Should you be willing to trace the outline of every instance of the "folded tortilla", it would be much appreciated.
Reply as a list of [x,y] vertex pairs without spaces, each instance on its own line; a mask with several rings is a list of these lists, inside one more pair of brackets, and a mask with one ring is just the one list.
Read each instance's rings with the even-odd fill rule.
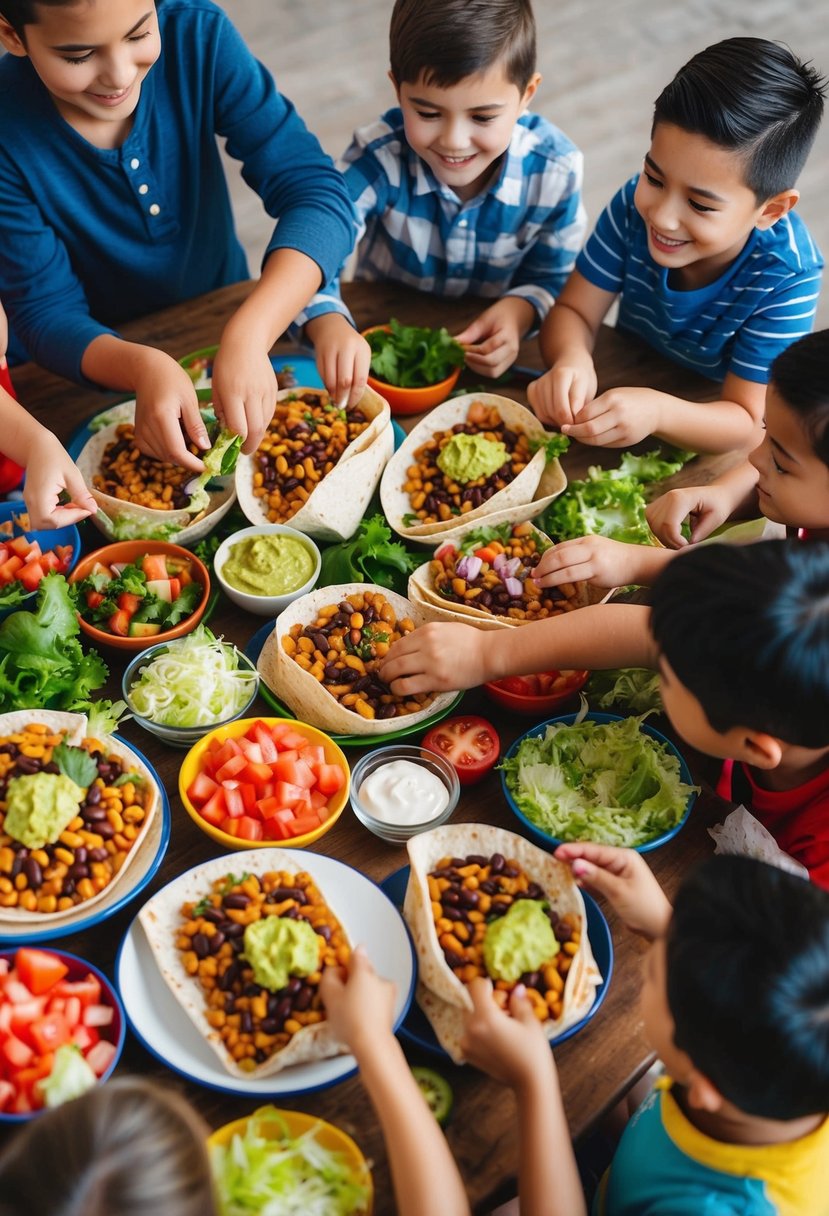
[[296,600],[277,617],[273,633],[261,652],[258,664],[259,673],[271,691],[293,711],[299,719],[324,730],[345,734],[372,736],[385,734],[416,723],[448,707],[456,696],[456,691],[440,693],[422,710],[385,719],[369,720],[341,705],[314,676],[300,667],[283,649],[282,640],[297,622],[305,626],[313,621],[322,607],[337,603],[353,593],[378,592],[392,605],[398,620],[408,617],[418,626],[426,622],[422,609],[391,590],[370,584],[350,583],[319,588]]
[[[367,427],[346,447],[335,466],[318,484],[302,507],[284,523],[318,539],[330,541],[341,541],[350,538],[358,527],[394,448],[394,437],[389,406],[373,389],[367,388],[358,406],[371,421]],[[257,467],[255,454],[239,456],[235,478],[238,500],[243,512],[252,524],[269,523],[265,498],[253,494],[253,476]],[[277,401],[299,394],[311,393],[319,397],[327,395],[317,388],[292,387],[277,393]]]
[[411,866],[404,904],[404,916],[412,934],[417,955],[419,978],[417,1000],[430,1022],[442,1047],[456,1063],[463,1063],[461,1048],[465,1012],[473,1008],[466,984],[458,979],[446,962],[436,932],[428,886],[428,874],[442,857],[464,857],[474,853],[489,856],[496,852],[515,862],[534,881],[540,885],[558,914],[575,913],[582,927],[578,952],[574,955],[564,986],[562,1017],[541,1023],[548,1039],[552,1040],[583,1018],[592,1007],[597,987],[602,981],[588,938],[585,904],[569,867],[517,834],[485,824],[450,824],[411,838],[407,845]]
[[[184,904],[198,901],[211,893],[214,882],[237,870],[240,856],[225,855],[195,867],[171,882],[148,901],[139,913],[139,919],[160,971],[174,996],[230,1074],[245,1081],[273,1075],[291,1066],[343,1054],[346,1050],[334,1037],[327,1020],[304,1027],[293,1035],[288,1043],[269,1059],[251,1070],[241,1068],[229,1053],[218,1032],[208,1023],[206,993],[198,979],[186,972],[176,939],[183,921],[181,909]],[[303,869],[281,850],[259,849],[251,860],[251,853],[241,855],[246,871],[260,876],[270,870],[298,873]],[[342,926],[343,920],[332,910]]]
[[[115,889],[123,890],[130,885],[125,876],[138,857],[158,848],[157,837],[151,826],[159,808],[161,795],[157,783],[141,758],[122,741],[111,736],[96,736],[110,754],[118,756],[127,772],[137,773],[151,794],[141,828],[120,869],[108,885],[89,899],[66,910],[49,913],[18,908],[0,908],[0,937],[5,923],[11,928],[26,924],[48,926],[74,920],[103,900],[111,897]],[[88,735],[88,722],[85,715],[61,711],[28,709],[0,715],[0,736],[14,734],[30,723],[43,723],[55,733],[65,732],[64,741],[67,745],[78,746]]]
[[473,521],[484,521],[488,524],[508,521],[521,522],[538,514],[566,488],[566,478],[557,458],[547,464],[544,449],[539,450],[516,478],[479,507],[451,520],[425,524],[407,525],[403,518],[412,511],[409,493],[404,488],[408,469],[414,462],[414,451],[436,435],[466,421],[470,406],[475,403],[496,406],[506,427],[543,442],[548,437],[543,425],[530,410],[511,399],[488,393],[474,393],[449,400],[436,407],[410,431],[405,441],[389,461],[381,479],[380,494],[384,513],[390,525],[398,534],[430,544],[438,544],[453,538]]

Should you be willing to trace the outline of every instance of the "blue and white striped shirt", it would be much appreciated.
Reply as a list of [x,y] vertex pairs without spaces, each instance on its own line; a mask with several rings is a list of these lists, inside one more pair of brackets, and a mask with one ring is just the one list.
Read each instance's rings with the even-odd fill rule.
[[768,383],[770,366],[777,354],[812,329],[820,288],[823,259],[801,218],[792,211],[765,230],[753,229],[742,251],[717,281],[696,290],[673,290],[668,283],[669,270],[656,264],[648,249],[646,225],[632,202],[638,175],[627,181],[605,208],[575,267],[594,286],[621,295],[617,327],[637,334],[676,363],[718,382],[730,372],[748,381]]
[[[581,201],[583,155],[565,135],[543,117],[526,113],[518,119],[499,173],[481,194],[463,203],[451,188],[439,182],[425,162],[407,145],[401,110],[396,107],[356,133],[340,164],[358,216],[358,251],[354,277],[361,280],[401,282],[424,291],[452,298],[471,294],[494,298],[513,294],[530,300],[542,321],[568,277],[585,234],[586,217]],[[340,297],[338,280],[334,280],[313,299],[296,323],[334,311],[351,318]]]

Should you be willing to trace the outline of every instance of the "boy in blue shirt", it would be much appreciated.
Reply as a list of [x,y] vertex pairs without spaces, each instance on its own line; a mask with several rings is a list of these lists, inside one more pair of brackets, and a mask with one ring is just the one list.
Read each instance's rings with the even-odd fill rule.
[[[566,280],[582,242],[585,220],[581,203],[582,155],[566,136],[545,119],[525,112],[537,89],[535,27],[530,0],[490,0],[472,5],[466,0],[396,0],[390,26],[390,74],[399,105],[357,132],[341,163],[360,224],[355,279],[392,280],[443,296],[479,295],[496,299],[457,337],[467,348],[466,363],[477,374],[497,377],[514,361],[521,339],[544,319]],[[297,318],[316,348],[318,367],[328,390],[339,399],[359,400],[371,360],[368,345],[357,333],[334,280]]]
[[[716,452],[751,448],[759,442],[765,387],[771,362],[783,348],[812,328],[824,261],[793,209],[800,195],[795,186],[822,117],[825,80],[783,46],[758,38],[731,38],[695,55],[656,100],[650,145],[642,172],[623,185],[601,217],[541,334],[542,353],[551,370],[529,387],[529,399],[539,418],[582,442],[608,447],[630,446],[651,434],[695,451]],[[598,395],[592,352],[599,327],[617,295],[620,299],[618,328],[637,334],[679,364],[723,384],[718,401],[699,405],[649,388],[622,387]]]
[[216,136],[225,137],[230,154],[243,162],[245,176],[277,223],[258,285],[225,327],[213,373],[214,405],[228,427],[246,437],[245,452],[255,449],[273,412],[276,384],[267,352],[295,314],[333,274],[353,245],[353,210],[341,177],[261,64],[254,59],[222,10],[207,0],[0,0],[0,40],[8,53],[0,62],[0,292],[11,319],[13,359],[31,357],[61,375],[136,394],[136,438],[147,453],[199,471],[203,463],[188,451],[180,424],[201,448],[209,447],[191,380],[171,357],[153,348],[123,341],[113,330],[122,322],[248,277],[247,261],[236,237]]

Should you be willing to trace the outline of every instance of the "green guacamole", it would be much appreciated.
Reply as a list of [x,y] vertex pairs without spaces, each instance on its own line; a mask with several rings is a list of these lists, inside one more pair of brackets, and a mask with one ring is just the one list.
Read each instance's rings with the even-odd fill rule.
[[319,939],[311,926],[305,921],[276,916],[269,916],[248,925],[244,934],[244,957],[253,969],[255,982],[271,991],[278,991],[286,986],[290,978],[306,976],[315,971],[319,964]]
[[228,556],[221,569],[222,576],[230,586],[251,595],[284,595],[296,590],[305,584],[313,574],[315,561],[310,549],[300,541],[284,534],[264,534],[245,538],[231,546]]
[[504,444],[498,441],[489,440],[479,434],[471,435],[461,433],[454,436],[441,450],[436,463],[446,476],[459,483],[466,483],[484,477],[489,477],[505,464],[508,458],[508,453]]
[[513,983],[524,973],[538,970],[559,952],[560,947],[541,902],[532,900],[519,900],[512,905],[504,916],[489,924],[483,942],[483,954],[487,971],[491,978]]
[[11,837],[29,848],[41,848],[45,845],[55,843],[76,815],[85,792],[65,774],[39,772],[12,778],[8,783],[6,797],[6,813],[3,828]]

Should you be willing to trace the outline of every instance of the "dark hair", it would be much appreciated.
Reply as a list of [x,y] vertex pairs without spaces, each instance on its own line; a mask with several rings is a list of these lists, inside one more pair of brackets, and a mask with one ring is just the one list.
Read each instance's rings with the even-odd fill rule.
[[656,643],[680,682],[698,699],[713,729],[721,733],[738,726],[766,733],[795,746],[818,748],[829,745],[829,542],[773,540],[743,545],[712,544],[694,547],[668,564],[653,586],[651,626]]
[[797,415],[805,429],[815,455],[829,467],[829,330],[822,330],[802,337],[778,355],[771,366],[770,381],[785,404]]
[[24,26],[38,23],[36,11],[36,6],[60,7],[69,5],[76,2],[76,0],[0,0],[0,16],[4,17],[25,44]]
[[536,31],[530,0],[396,0],[390,23],[390,67],[396,84],[413,83],[423,78],[424,82],[440,88],[451,87],[463,79],[480,74],[501,60],[507,77],[523,93],[536,67]]
[[712,857],[693,870],[679,888],[667,939],[666,967],[667,1001],[675,1024],[674,1043],[728,1100],[748,1115],[777,1120],[791,1120],[829,1111],[829,893],[799,877],[752,858],[728,855]]
[[739,154],[744,162],[744,181],[760,203],[794,186],[810,150],[822,116],[827,81],[816,69],[796,58],[787,47],[761,38],[738,37],[725,40],[701,51],[685,64],[655,102],[653,128],[660,123],[670,123]]

